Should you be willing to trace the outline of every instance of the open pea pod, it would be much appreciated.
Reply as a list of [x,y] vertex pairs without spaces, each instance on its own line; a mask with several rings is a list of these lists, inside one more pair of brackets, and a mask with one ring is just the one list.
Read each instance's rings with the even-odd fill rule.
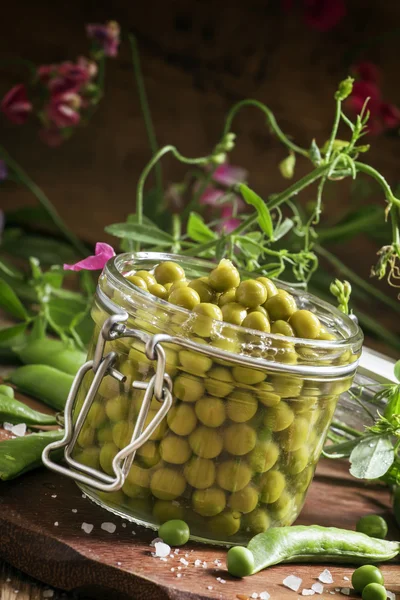
[[[47,431],[7,440],[0,443],[0,480],[8,480],[13,479],[26,472],[41,466],[42,462],[41,456],[44,448],[52,442],[59,440],[63,437],[63,431]],[[61,459],[61,453],[59,453],[59,459]]]
[[0,389],[0,422],[6,422],[14,424],[23,423],[30,425],[55,425],[57,422],[55,416],[41,413],[20,402],[14,398],[2,394]]

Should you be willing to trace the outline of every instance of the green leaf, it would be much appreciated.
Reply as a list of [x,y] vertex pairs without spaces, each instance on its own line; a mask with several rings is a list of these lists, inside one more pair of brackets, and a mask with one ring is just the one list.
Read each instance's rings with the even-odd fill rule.
[[11,287],[4,279],[0,278],[0,307],[13,316],[18,319],[27,320],[29,317],[23,305]]
[[21,280],[24,278],[23,273],[10,263],[3,258],[1,259],[0,260],[0,272],[1,272],[8,276],[12,278],[15,278]]
[[[392,392],[389,396],[387,405],[384,412],[384,417],[389,420],[394,415],[400,415],[400,386],[395,386]],[[395,375],[398,380],[398,373],[396,373],[396,366],[400,366],[399,360],[395,365]]]
[[73,263],[77,261],[79,257],[69,244],[59,240],[35,234],[25,234],[18,232],[6,230],[2,243],[2,249],[10,255],[28,260],[31,257],[36,257],[42,265],[52,265],[56,264]]
[[255,241],[249,237],[242,236],[238,236],[236,239],[238,246],[243,249],[244,252],[252,257],[257,259],[262,253],[262,248],[259,242]]
[[397,380],[400,381],[400,360],[396,362],[394,366],[394,373]]
[[187,228],[187,232],[191,239],[197,242],[204,243],[213,240],[217,237],[215,233],[205,224],[203,218],[198,214],[194,212],[191,212],[188,221]]
[[273,226],[271,216],[269,210],[266,205],[264,201],[253,191],[249,187],[244,184],[239,184],[239,190],[242,196],[246,203],[253,206],[256,210],[258,214],[258,221],[261,228],[267,235],[270,240],[273,235]]
[[14,341],[23,333],[27,327],[28,323],[21,323],[13,326],[0,329],[0,342],[3,346],[6,342],[11,342],[9,346],[12,346]]
[[369,436],[362,439],[352,451],[350,457],[350,461],[351,465],[350,472],[354,477],[361,479],[376,479],[382,477],[392,465],[395,456],[392,442],[389,436]]
[[335,444],[330,444],[324,447],[324,456],[330,458],[338,459],[339,458],[348,458],[353,450],[359,443],[359,438],[355,439],[346,441]]
[[157,228],[144,223],[140,225],[136,223],[117,223],[106,227],[104,231],[116,237],[136,241],[147,244],[159,246],[171,246],[174,240],[171,235],[168,234]]
[[285,218],[284,221],[277,226],[274,231],[274,241],[277,241],[283,237],[293,228],[294,224],[293,220],[289,218]]

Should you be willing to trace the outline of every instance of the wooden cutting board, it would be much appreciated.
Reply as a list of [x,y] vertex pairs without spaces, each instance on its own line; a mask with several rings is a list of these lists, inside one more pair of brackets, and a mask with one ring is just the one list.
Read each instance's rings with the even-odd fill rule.
[[[91,594],[95,598],[149,600],[170,600],[211,598],[243,600],[267,590],[272,599],[295,600],[300,595],[284,587],[281,581],[291,573],[303,578],[303,587],[310,588],[325,566],[332,572],[334,583],[326,586],[322,598],[332,597],[328,592],[348,586],[353,568],[327,565],[283,565],[271,568],[241,581],[229,576],[225,569],[226,549],[198,544],[189,544],[165,562],[153,557],[150,542],[156,537],[155,533],[118,518],[82,497],[82,493],[73,482],[46,470],[40,470],[13,481],[0,484],[0,557],[30,575],[52,586]],[[353,528],[361,514],[380,513],[390,524],[390,539],[400,538],[391,515],[388,490],[374,486],[366,486],[348,475],[347,465],[323,460],[320,464],[306,503],[298,523]],[[400,594],[400,567],[398,562],[382,566],[388,589]],[[116,523],[116,531],[112,535],[100,527],[105,522]],[[86,534],[81,527],[84,522],[94,525],[91,534]],[[196,560],[208,563],[203,567],[193,566]],[[336,597],[346,598],[336,591]],[[179,562],[182,558],[190,564]],[[222,561],[218,567],[214,561]]]

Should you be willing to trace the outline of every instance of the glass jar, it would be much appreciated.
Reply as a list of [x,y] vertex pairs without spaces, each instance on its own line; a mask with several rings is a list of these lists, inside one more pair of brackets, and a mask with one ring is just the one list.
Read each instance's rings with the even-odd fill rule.
[[[180,256],[142,252],[117,256],[107,264],[100,278],[92,313],[96,325],[87,363],[81,370],[67,404],[66,417],[65,456],[73,471],[64,466],[57,468],[76,479],[90,498],[116,514],[155,529],[168,519],[184,519],[189,525],[193,539],[228,544],[245,544],[254,535],[272,526],[289,525],[296,519],[303,505],[340,394],[350,388],[357,365],[363,338],[357,323],[328,304],[303,291],[278,283],[295,297],[298,307],[315,312],[326,330],[338,336],[336,340],[311,340],[264,333],[210,319],[166,302],[133,285],[125,276],[140,270],[152,271],[157,264],[166,260],[178,261],[189,279],[207,275],[215,265],[205,261]],[[68,421],[69,410],[73,412],[72,422]]]

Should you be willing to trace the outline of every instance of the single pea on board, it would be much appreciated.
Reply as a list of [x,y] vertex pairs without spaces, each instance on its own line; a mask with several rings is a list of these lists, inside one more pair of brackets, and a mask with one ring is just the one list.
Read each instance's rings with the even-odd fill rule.
[[158,531],[159,537],[167,544],[171,546],[181,546],[187,543],[190,537],[190,531],[189,527],[185,521],[178,519],[174,519],[166,522],[161,525]]

